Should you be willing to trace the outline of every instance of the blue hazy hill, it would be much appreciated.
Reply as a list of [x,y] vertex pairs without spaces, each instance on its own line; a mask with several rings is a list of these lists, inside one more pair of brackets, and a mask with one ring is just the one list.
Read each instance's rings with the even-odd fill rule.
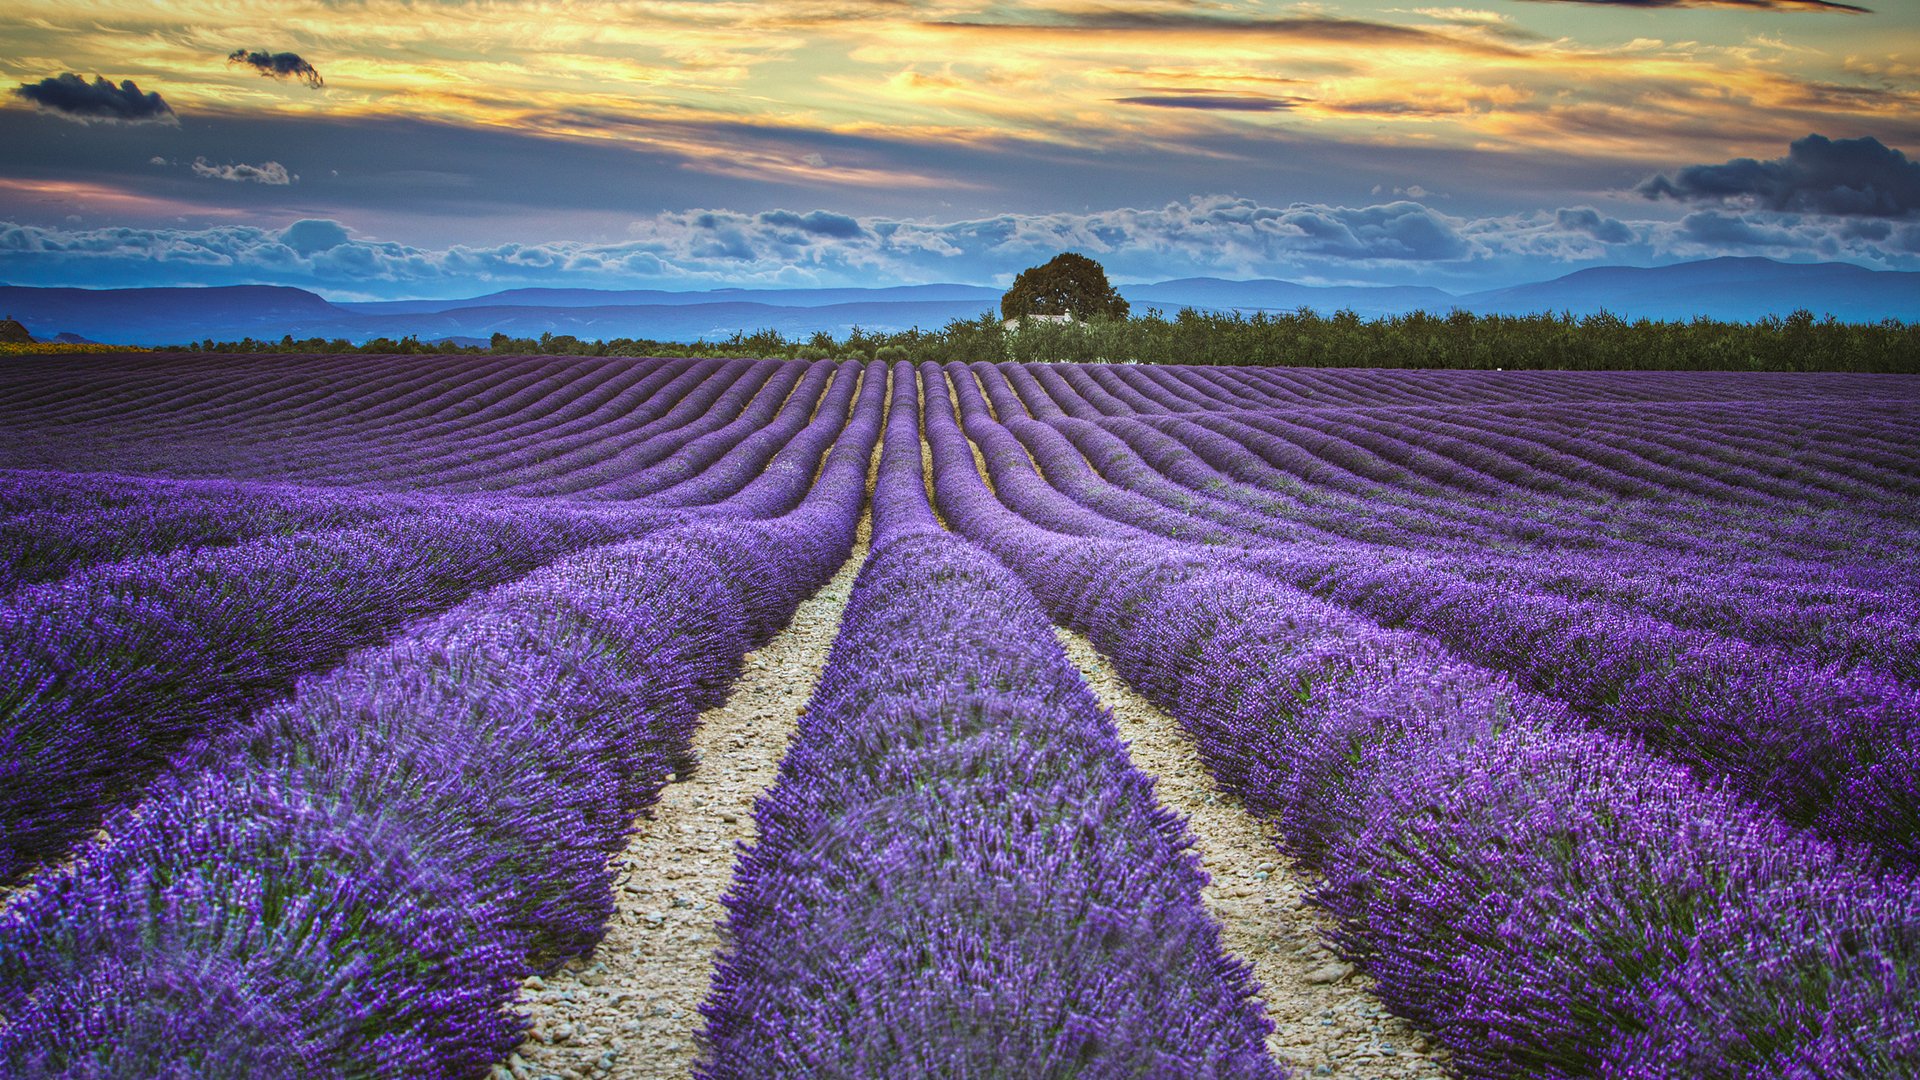
[[[711,340],[770,327],[792,337],[823,331],[840,336],[856,325],[872,331],[936,328],[998,310],[999,289],[946,283],[878,288],[658,290],[515,289],[466,299],[376,302],[331,302],[303,289],[278,286],[105,289],[0,286],[0,312],[18,319],[41,341],[65,332],[108,343],[177,345],[206,339],[340,337],[360,342],[378,336],[483,341],[497,331],[519,338],[564,333],[585,339],[626,337],[676,341]],[[1552,280],[1463,295],[1420,286],[1314,286],[1273,279],[1189,278],[1119,287],[1138,313],[1156,308],[1170,315],[1185,306],[1219,311],[1265,312],[1353,310],[1368,319],[1420,309],[1441,314],[1457,307],[1481,313],[1612,313],[1624,318],[1753,320],[1803,309],[1849,321],[1920,321],[1920,273],[1871,270],[1845,263],[1792,264],[1757,258],[1721,258],[1652,268],[1608,267],[1581,270]]]

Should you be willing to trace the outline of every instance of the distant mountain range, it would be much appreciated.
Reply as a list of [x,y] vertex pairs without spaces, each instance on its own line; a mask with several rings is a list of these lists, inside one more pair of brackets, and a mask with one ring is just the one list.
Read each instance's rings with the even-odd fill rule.
[[[687,342],[770,328],[795,338],[823,330],[840,337],[855,325],[871,330],[935,329],[997,309],[1001,290],[981,286],[939,284],[863,289],[723,289],[693,292],[521,288],[467,299],[333,303],[302,289],[274,286],[111,289],[0,286],[0,313],[19,319],[39,341],[64,333],[113,344],[181,344],[207,339],[341,337],[359,342],[381,336],[484,343],[495,332],[534,338],[549,332],[588,339],[626,337]],[[1352,310],[1365,317],[1465,309],[1478,313],[1611,312],[1624,318],[1753,320],[1802,308],[1846,321],[1920,320],[1920,273],[1870,270],[1849,264],[1787,264],[1759,258],[1724,258],[1652,268],[1611,267],[1582,270],[1553,280],[1464,295],[1423,287],[1319,287],[1278,280],[1183,279],[1119,287],[1138,313],[1155,307],[1170,315],[1184,307],[1221,311]]]

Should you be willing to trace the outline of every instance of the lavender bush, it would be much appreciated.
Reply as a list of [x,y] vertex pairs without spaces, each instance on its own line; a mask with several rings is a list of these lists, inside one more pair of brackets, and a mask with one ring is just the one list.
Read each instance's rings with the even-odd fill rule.
[[1263,1047],[1268,1024],[1253,1003],[1248,968],[1226,956],[1198,898],[1202,878],[1181,825],[1154,804],[1150,781],[1129,766],[1109,720],[1074,673],[1025,589],[999,562],[937,530],[926,501],[908,383],[898,380],[876,506],[876,552],[863,568],[833,653],[776,783],[756,809],[759,841],[742,854],[735,887],[725,899],[728,940],[707,1005],[701,1076],[831,1075],[1278,1076]]
[[105,806],[139,785],[189,739],[216,732],[312,668],[321,667],[480,586],[512,576],[567,550],[605,541],[615,535],[604,523],[560,515],[491,513],[433,518],[413,515],[365,527],[261,540],[229,548],[192,551],[109,564],[14,593],[0,608],[0,821],[0,880],[10,880],[38,860],[58,852],[95,824]]
[[671,773],[686,774],[696,716],[851,550],[884,415],[871,560],[726,902],[728,943],[708,1001],[702,1075],[1276,1075],[1246,967],[1221,951],[1182,824],[1164,812],[1050,634],[1046,616],[1088,634],[1127,679],[1186,727],[1215,781],[1273,824],[1283,850],[1319,873],[1337,948],[1372,974],[1381,999],[1443,1040],[1461,1076],[1873,1078],[1920,1074],[1920,847],[1916,395],[1907,379],[1658,373],[1341,372],[1166,367],[501,357],[171,357],[9,366],[0,387],[0,877],[62,855],[0,906],[0,1074],[34,1076],[479,1076],[518,1040],[517,981],[594,947],[613,908],[608,859]]
[[[1853,941],[1874,943],[1860,970],[1909,972],[1917,955],[1895,912],[1832,901],[1818,886],[1838,882],[1837,894],[1914,888],[1907,878],[1878,878],[1867,859],[1809,835],[1625,741],[1580,730],[1561,704],[1527,694],[1501,675],[1447,657],[1431,639],[1383,630],[1325,602],[1165,540],[1149,540],[1121,526],[1103,539],[1091,523],[1022,477],[1010,455],[985,454],[995,487],[977,473],[941,379],[925,383],[936,490],[946,522],[1009,558],[1058,617],[1093,636],[1134,684],[1164,704],[1192,730],[1215,777],[1254,807],[1279,817],[1290,849],[1328,871],[1321,901],[1341,919],[1340,946],[1374,973],[1386,1001],[1436,1030],[1471,1076],[1585,1076],[1612,1067],[1677,1023],[1701,1025],[1721,1037],[1750,984],[1687,967],[1713,926],[1728,940],[1765,941],[1786,895],[1796,897],[1802,924],[1820,928],[1815,950],[1851,951]],[[1798,1040],[1790,1053],[1847,1076],[1846,1060],[1894,1059],[1917,1006],[1899,977],[1884,997],[1854,994],[1846,1005],[1806,992],[1800,1007],[1818,1023],[1859,1033],[1849,1059]],[[1042,525],[1010,511],[1031,506]],[[1684,984],[1692,996],[1654,989]]]

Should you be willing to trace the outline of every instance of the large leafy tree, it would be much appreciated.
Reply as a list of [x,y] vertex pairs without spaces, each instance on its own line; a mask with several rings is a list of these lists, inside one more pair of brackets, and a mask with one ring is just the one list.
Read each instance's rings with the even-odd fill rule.
[[1002,316],[1007,319],[1017,319],[1029,315],[1071,315],[1080,321],[1096,316],[1125,318],[1130,306],[1111,286],[1100,264],[1082,255],[1070,252],[1061,254],[1046,263],[1021,272],[1001,301]]

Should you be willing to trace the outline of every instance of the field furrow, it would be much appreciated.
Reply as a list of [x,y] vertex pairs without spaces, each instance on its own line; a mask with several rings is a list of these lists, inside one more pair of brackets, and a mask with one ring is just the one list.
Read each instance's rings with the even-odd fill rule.
[[731,881],[736,847],[754,841],[752,809],[774,778],[799,714],[814,690],[832,644],[854,579],[867,554],[870,523],[863,518],[851,556],[821,590],[800,604],[787,627],[745,658],[727,701],[701,713],[691,743],[692,771],[669,782],[654,805],[637,822],[624,850],[612,859],[619,876],[607,934],[592,951],[553,973],[528,979],[521,992],[532,1022],[529,1036],[502,1068],[516,1077],[539,1077],[573,1070],[625,1080],[665,1080],[689,1075],[697,1052],[698,1008],[707,994],[718,947],[719,900]]
[[1385,1077],[1437,1077],[1443,1075],[1446,1053],[1418,1028],[1390,1014],[1372,992],[1371,979],[1337,957],[1330,944],[1336,923],[1310,903],[1319,876],[1279,850],[1277,827],[1249,811],[1237,795],[1219,786],[1208,772],[1192,735],[1170,716],[1129,686],[1085,635],[1058,627],[1055,632],[1081,675],[1113,717],[1133,765],[1155,780],[1159,801],[1186,821],[1209,884],[1201,892],[1208,910],[1221,927],[1223,947],[1252,966],[1259,999],[1275,1029],[1267,1044],[1281,1063],[1306,1075],[1343,1073]]
[[1875,1080],[1920,1075],[1920,390],[1909,376],[1579,371],[1386,371],[714,355],[674,357],[128,355],[9,358],[0,384],[0,1074],[36,1077],[340,1075],[361,1078],[1410,1077],[1474,1080]]

